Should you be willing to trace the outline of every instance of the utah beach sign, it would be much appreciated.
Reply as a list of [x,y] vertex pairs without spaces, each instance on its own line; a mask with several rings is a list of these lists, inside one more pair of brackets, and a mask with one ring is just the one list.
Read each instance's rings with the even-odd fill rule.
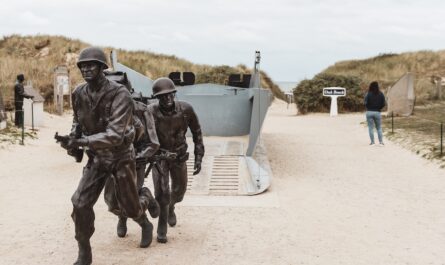
[[346,90],[345,88],[337,87],[326,87],[328,88],[323,88],[323,96],[326,96],[331,97],[330,116],[336,116],[338,115],[337,98],[341,96],[346,96]]

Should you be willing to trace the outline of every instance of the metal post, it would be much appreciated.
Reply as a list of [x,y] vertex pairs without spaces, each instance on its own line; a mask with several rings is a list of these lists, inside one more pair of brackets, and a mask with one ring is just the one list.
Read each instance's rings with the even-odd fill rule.
[[444,155],[443,154],[443,123],[441,123],[440,126],[440,156]]
[[392,128],[391,133],[394,133],[394,112],[391,112],[391,116],[392,122],[391,120]]
[[22,108],[22,117],[21,121],[22,125],[22,130],[21,137],[22,135],[21,145],[24,145],[24,111]]
[[32,129],[34,132],[34,114],[33,107],[34,101],[31,102],[31,107],[32,121]]
[[58,94],[59,92],[58,113],[59,115],[63,115],[64,98],[63,97],[63,86],[59,86],[59,89]]

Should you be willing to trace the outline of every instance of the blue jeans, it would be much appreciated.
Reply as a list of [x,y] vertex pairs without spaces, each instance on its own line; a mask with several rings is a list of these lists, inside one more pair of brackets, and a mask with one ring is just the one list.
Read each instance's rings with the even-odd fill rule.
[[374,144],[374,123],[377,131],[378,137],[380,143],[383,143],[383,138],[381,124],[381,113],[377,111],[367,111],[366,114],[366,116],[371,144]]

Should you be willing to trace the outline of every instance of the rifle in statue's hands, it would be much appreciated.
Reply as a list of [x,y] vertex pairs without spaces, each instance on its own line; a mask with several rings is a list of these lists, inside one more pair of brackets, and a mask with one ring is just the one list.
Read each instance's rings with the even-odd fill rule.
[[72,141],[74,139],[68,135],[64,135],[62,136],[57,133],[59,132],[56,132],[54,137],[56,140],[56,142],[61,144],[61,147],[67,150],[67,154],[74,157],[76,161],[76,162],[80,163],[82,161],[84,153],[83,149],[79,148],[70,148],[70,141]]
[[67,149],[68,149],[68,143],[70,139],[70,136],[68,135],[64,135],[62,136],[57,133],[59,132],[56,132],[54,137],[56,141],[56,143],[60,143],[62,148]]
[[162,160],[173,161],[175,161],[177,158],[177,153],[166,151],[165,151],[160,154],[157,154],[150,157],[140,156],[136,155],[135,161],[137,162],[135,163],[147,163],[158,162]]
[[143,158],[150,163],[150,164],[146,171],[145,172],[145,176],[143,177],[147,178],[154,165],[157,168],[158,172],[162,172],[158,164],[161,160],[173,161],[177,160],[178,156],[177,153],[168,151],[166,150],[162,150],[160,154],[155,155],[149,158]]

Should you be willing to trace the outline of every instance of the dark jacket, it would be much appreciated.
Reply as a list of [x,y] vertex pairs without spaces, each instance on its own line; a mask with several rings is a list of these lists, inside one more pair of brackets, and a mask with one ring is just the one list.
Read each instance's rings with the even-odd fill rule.
[[111,158],[116,158],[133,150],[132,142],[135,136],[135,132],[133,124],[133,102],[129,92],[124,86],[104,78],[102,81],[100,90],[97,92],[95,99],[91,97],[88,83],[81,84],[75,90],[72,95],[73,107],[74,113],[72,135],[79,129],[84,137],[88,139],[88,146],[94,154]]
[[192,107],[189,103],[182,101],[175,101],[175,108],[171,115],[167,115],[160,110],[159,103],[150,104],[147,109],[152,115],[155,122],[155,126],[161,149],[167,150],[171,152],[176,152],[180,155],[186,152],[187,148],[186,137],[187,130],[189,127],[193,137],[195,159],[202,161],[202,157],[204,156],[204,149],[202,131],[196,114]]
[[377,94],[376,94],[369,92],[366,94],[364,101],[367,111],[376,111],[380,112],[385,106],[385,98],[382,92],[378,91],[380,92]]
[[23,99],[26,98],[32,98],[32,96],[26,94],[24,88],[23,84],[21,83],[16,83],[15,87],[14,88],[14,96],[15,106],[20,106],[20,108],[23,104]]

